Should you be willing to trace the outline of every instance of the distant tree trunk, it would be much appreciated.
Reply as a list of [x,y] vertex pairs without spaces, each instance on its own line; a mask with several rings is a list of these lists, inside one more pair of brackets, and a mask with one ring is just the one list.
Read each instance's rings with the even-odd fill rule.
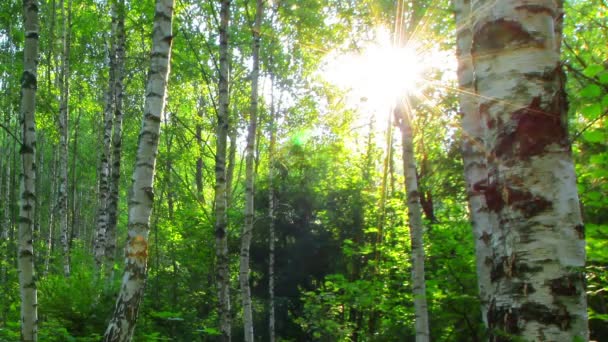
[[275,325],[275,294],[274,290],[275,266],[275,234],[276,216],[275,212],[276,200],[274,183],[275,181],[275,158],[274,153],[276,141],[276,131],[275,127],[276,123],[277,109],[275,105],[274,85],[276,80],[271,72],[271,101],[269,127],[269,141],[268,154],[269,158],[268,163],[268,179],[269,183],[268,196],[269,206],[268,210],[269,226],[269,253],[268,276],[269,306],[269,338],[270,342],[274,342],[276,338]]
[[220,39],[219,94],[219,108],[216,132],[217,140],[216,144],[215,171],[215,220],[216,254],[217,281],[219,305],[219,314],[221,337],[222,341],[231,341],[230,289],[229,260],[227,238],[227,215],[226,211],[227,201],[226,176],[226,143],[229,126],[228,112],[229,108],[229,67],[230,61],[228,41],[228,33],[230,14],[230,0],[222,0],[220,14]]
[[554,22],[559,11],[554,2],[530,1],[523,4],[506,0],[490,1],[475,2],[473,8],[474,24],[472,32],[473,41],[471,50],[476,90],[479,96],[479,111],[486,129],[485,144],[488,154],[488,180],[474,187],[476,191],[482,191],[489,211],[497,216],[497,226],[487,238],[492,249],[489,300],[486,314],[492,341],[519,339],[537,341],[560,341],[587,340],[589,333],[584,283],[585,241],[570,146],[563,117],[567,106],[562,88],[561,69],[557,47],[561,38],[556,35]]
[[[226,207],[230,208],[232,204],[232,199],[234,187],[233,184],[235,167],[236,165],[236,154],[237,146],[238,130],[235,124],[229,131],[228,136],[230,143],[228,150],[228,155],[226,175]],[[240,168],[238,176],[240,175]]]
[[[491,285],[490,275],[491,269],[492,249],[490,243],[493,229],[497,223],[493,214],[488,209],[483,192],[476,190],[475,185],[487,183],[486,154],[484,143],[484,130],[482,126],[482,119],[477,108],[477,100],[475,96],[473,68],[470,52],[472,41],[471,33],[472,28],[471,7],[470,2],[466,0],[454,0],[457,34],[457,47],[459,94],[460,110],[462,118],[461,122],[463,133],[462,149],[464,169],[470,216],[473,228],[473,233],[476,252],[476,264],[481,313],[487,312],[489,301],[488,295]],[[482,319],[487,327],[487,316],[482,313]]]
[[254,336],[251,293],[249,283],[249,278],[250,268],[249,264],[250,254],[250,247],[254,223],[255,210],[254,205],[254,188],[255,184],[254,161],[254,148],[256,144],[258,108],[259,55],[260,49],[260,36],[261,24],[263,13],[263,0],[256,0],[256,13],[254,26],[252,27],[253,43],[252,49],[251,96],[246,152],[246,178],[245,201],[245,222],[243,226],[241,237],[240,269],[239,276],[241,291],[243,311],[244,337],[246,342],[254,342]]
[[114,111],[112,145],[112,161],[107,213],[108,219],[106,234],[106,240],[105,253],[108,270],[113,274],[113,270],[116,253],[116,237],[120,183],[121,165],[122,143],[123,102],[125,51],[125,5],[124,0],[115,0],[113,3],[113,16],[112,20],[115,24],[116,28],[114,30],[116,34],[115,45],[115,54],[113,96],[113,107]]
[[58,203],[59,221],[60,225],[64,275],[69,277],[70,273],[69,238],[68,211],[68,197],[67,193],[68,187],[68,130],[69,104],[69,80],[70,76],[69,61],[71,32],[71,0],[68,0],[67,14],[63,0],[60,3],[61,9],[63,25],[63,54],[62,52],[60,79],[61,84],[59,123],[59,148],[60,152],[59,157],[59,177],[60,181],[59,186]]
[[[55,214],[56,208],[51,204],[49,207],[48,218],[48,232],[46,244],[46,255],[44,261],[44,268],[43,275],[46,276],[49,271],[52,253],[53,245],[53,236],[55,221]],[[51,182],[51,188],[49,200],[49,203],[55,203],[54,200],[56,196],[57,184],[56,185],[57,179],[56,175],[57,169],[57,151],[54,145],[52,147],[53,154]]]
[[202,142],[203,144],[202,135],[202,122],[204,118],[204,106],[203,95],[199,98],[198,121],[196,127],[195,136],[197,145],[196,154],[197,152],[196,165],[196,173],[195,178],[197,193],[198,200],[201,202],[203,194],[203,161]]
[[111,151],[113,118],[115,103],[114,99],[116,82],[116,43],[117,39],[116,10],[115,2],[112,0],[112,21],[108,52],[108,61],[109,65],[108,72],[108,88],[105,96],[103,136],[102,147],[102,153],[99,174],[99,202],[94,255],[97,266],[101,267],[106,250],[109,220],[110,185]]
[[131,341],[137,319],[139,307],[144,291],[147,268],[149,221],[154,198],[153,185],[160,130],[161,117],[164,110],[169,69],[172,37],[173,0],[157,0],[155,8],[154,26],[153,31],[151,61],[146,88],[146,96],[144,108],[143,122],[139,137],[139,144],[137,153],[129,202],[128,237],[126,249],[125,268],[120,292],[118,296],[115,309],[104,336],[104,341]]
[[412,283],[413,289],[415,318],[416,342],[425,342],[430,341],[428,314],[428,308],[426,298],[425,273],[424,260],[425,255],[424,251],[423,234],[424,230],[422,222],[422,211],[419,199],[418,181],[416,171],[416,165],[413,146],[413,135],[410,114],[405,111],[404,104],[397,104],[396,113],[397,121],[402,134],[403,162],[404,173],[406,189],[406,195],[411,242]]
[[38,321],[37,310],[37,293],[34,263],[33,228],[36,199],[35,179],[36,131],[35,115],[36,99],[38,47],[39,34],[38,17],[38,4],[36,0],[23,0],[23,7],[25,44],[24,49],[24,67],[21,82],[21,138],[22,144],[20,149],[22,166],[20,181],[20,192],[18,248],[18,264],[21,301],[21,341],[37,341],[37,325]]

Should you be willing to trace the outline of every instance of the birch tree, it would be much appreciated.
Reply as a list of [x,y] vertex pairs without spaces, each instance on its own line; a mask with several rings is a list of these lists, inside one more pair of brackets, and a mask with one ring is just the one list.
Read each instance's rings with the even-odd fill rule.
[[[486,156],[483,138],[484,132],[482,125],[482,120],[477,109],[477,100],[475,96],[473,68],[470,52],[472,42],[471,29],[472,31],[471,2],[463,0],[454,0],[456,25],[459,92],[460,111],[462,118],[461,122],[463,133],[462,151],[467,194],[476,252],[476,264],[481,311],[486,313],[488,302],[488,292],[490,288],[490,264],[486,261],[491,259],[492,252],[489,239],[495,224],[492,213],[488,210],[483,193],[474,189],[474,184],[482,184],[487,181]],[[482,315],[483,320],[487,326],[487,315]]]
[[430,341],[429,329],[428,310],[426,298],[425,272],[424,259],[425,256],[423,238],[424,229],[422,219],[422,211],[419,199],[419,194],[413,143],[413,133],[410,113],[406,112],[405,104],[399,103],[396,108],[396,120],[402,134],[403,165],[408,213],[408,219],[410,234],[411,246],[412,282],[415,318],[416,342],[426,342]]
[[70,61],[69,57],[70,51],[71,29],[71,9],[72,1],[68,0],[67,5],[67,11],[64,1],[60,1],[61,13],[62,13],[63,49],[61,61],[60,82],[59,127],[59,181],[58,204],[58,212],[62,247],[64,276],[70,276],[69,237],[68,212],[68,129],[70,82]]
[[37,341],[37,325],[38,321],[37,310],[37,293],[34,262],[33,229],[36,198],[36,167],[35,163],[36,149],[36,125],[35,118],[39,35],[38,16],[38,4],[36,0],[23,0],[23,8],[25,41],[24,50],[24,67],[21,82],[21,141],[22,145],[20,150],[22,167],[20,182],[18,257],[19,281],[21,301],[21,341]]
[[227,200],[226,177],[226,154],[227,136],[229,128],[229,57],[228,33],[230,14],[230,0],[221,0],[220,25],[219,31],[220,47],[219,83],[218,85],[219,99],[219,108],[217,118],[216,137],[215,174],[215,225],[216,247],[216,262],[220,328],[222,341],[231,341],[230,292],[229,260],[227,238],[227,217],[226,210]]
[[489,154],[487,166],[487,179],[474,185],[474,190],[483,192],[488,210],[497,217],[497,225],[486,238],[492,249],[490,277],[491,286],[488,292],[489,303],[485,314],[493,341],[515,338],[538,341],[559,341],[588,340],[587,309],[584,286],[585,240],[570,146],[563,117],[567,107],[561,81],[561,69],[557,47],[561,38],[555,31],[555,21],[560,13],[555,2],[538,1],[516,2],[503,0],[495,1],[483,1],[473,2],[472,58],[475,89],[479,97],[479,114],[485,127],[485,149]]
[[160,130],[161,117],[165,107],[166,92],[168,79],[172,37],[173,0],[156,0],[151,56],[147,82],[142,127],[140,133],[129,201],[128,238],[126,249],[125,269],[120,290],[114,311],[104,336],[104,341],[128,341],[132,338],[145,285],[147,269],[149,222],[154,198],[153,185]]
[[260,43],[260,36],[261,24],[263,13],[263,0],[256,0],[256,9],[255,22],[252,28],[253,43],[252,50],[252,61],[253,63],[251,75],[251,97],[246,152],[246,178],[245,201],[245,221],[241,235],[241,245],[239,277],[241,292],[243,309],[244,337],[246,342],[254,342],[254,337],[252,307],[251,290],[249,284],[249,278],[250,268],[249,264],[251,239],[254,226],[254,217],[255,213],[254,202],[254,186],[255,182],[254,159],[254,151],[256,143],[258,102],[259,61]]

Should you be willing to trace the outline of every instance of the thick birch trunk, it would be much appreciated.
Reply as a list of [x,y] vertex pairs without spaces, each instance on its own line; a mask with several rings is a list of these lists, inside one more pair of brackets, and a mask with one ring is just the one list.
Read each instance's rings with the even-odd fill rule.
[[246,342],[254,342],[254,336],[252,306],[251,292],[249,282],[249,278],[250,268],[249,264],[250,254],[250,247],[254,223],[255,210],[254,205],[254,186],[255,182],[254,161],[254,148],[256,144],[258,101],[259,61],[261,20],[263,15],[263,0],[256,0],[256,14],[254,26],[252,29],[253,40],[252,53],[252,59],[253,65],[251,75],[252,84],[251,89],[251,99],[246,151],[246,175],[245,204],[245,220],[241,236],[241,245],[239,279],[241,290],[243,312],[244,338]]
[[113,96],[114,108],[113,130],[112,143],[112,161],[107,212],[108,218],[106,233],[106,240],[105,253],[108,270],[112,272],[114,264],[116,251],[116,230],[118,213],[119,191],[121,167],[122,143],[123,103],[125,49],[125,7],[124,0],[118,0],[113,3],[113,19],[116,23],[116,28],[114,76]]
[[160,130],[161,117],[164,110],[169,70],[172,36],[173,0],[156,0],[151,60],[146,89],[146,95],[142,127],[140,133],[129,203],[128,238],[126,249],[125,266],[121,289],[117,300],[114,312],[104,336],[104,341],[131,341],[137,319],[139,306],[143,296],[147,269],[149,222],[154,198],[153,185]]
[[[473,233],[476,252],[476,265],[481,312],[486,313],[489,302],[488,295],[491,285],[490,277],[492,252],[490,241],[493,229],[496,225],[495,215],[489,211],[483,193],[475,189],[473,185],[487,183],[486,155],[484,143],[484,131],[482,125],[482,119],[479,114],[473,81],[473,73],[472,62],[470,53],[472,40],[472,32],[471,5],[469,0],[454,0],[457,35],[457,47],[459,94],[460,109],[462,117],[461,121],[463,134],[462,152],[464,164],[464,170],[471,222],[473,227]],[[487,316],[482,314],[483,320],[487,327]]]
[[488,153],[488,181],[475,185],[476,191],[483,191],[488,210],[496,215],[498,224],[488,239],[493,251],[490,278],[492,286],[489,295],[490,301],[486,313],[492,341],[506,341],[515,337],[535,341],[568,341],[588,339],[587,315],[584,283],[585,243],[573,164],[565,124],[562,119],[566,106],[561,80],[561,69],[557,49],[559,38],[555,34],[555,20],[559,10],[554,2],[539,1],[525,2],[500,0],[490,1],[473,2],[473,42],[471,51],[475,78],[475,86],[480,98],[479,111],[486,129],[485,142]]
[[410,228],[411,248],[412,280],[414,303],[416,338],[416,342],[428,342],[430,339],[429,331],[428,308],[426,298],[425,273],[424,260],[425,255],[424,251],[423,234],[422,211],[419,199],[419,194],[415,159],[413,145],[413,135],[410,115],[405,110],[403,104],[398,104],[396,110],[396,116],[402,135],[403,162],[408,212],[408,220]]
[[71,0],[68,0],[67,14],[63,0],[60,5],[62,14],[63,29],[63,50],[61,62],[61,85],[59,123],[59,133],[60,137],[59,142],[59,181],[60,179],[58,198],[58,212],[60,226],[64,274],[67,278],[70,274],[69,237],[68,214],[68,186],[67,182],[68,178],[68,127],[69,105],[69,84],[70,72],[69,67],[71,12]]
[[19,280],[21,300],[21,341],[37,341],[37,293],[34,263],[33,232],[34,215],[36,199],[35,178],[36,125],[35,120],[39,29],[38,24],[38,4],[36,0],[23,0],[23,7],[25,41],[24,52],[24,69],[21,82],[21,134],[22,145],[20,151],[21,155],[22,169],[20,180],[20,196],[19,217],[18,260]]
[[229,126],[228,118],[229,102],[228,86],[229,82],[229,58],[228,33],[230,14],[230,0],[222,0],[220,14],[220,49],[219,92],[219,111],[216,132],[217,140],[216,144],[215,177],[215,213],[216,259],[220,328],[222,341],[231,341],[230,292],[230,285],[229,262],[227,239],[227,217],[226,210],[227,200],[226,177],[226,143]]

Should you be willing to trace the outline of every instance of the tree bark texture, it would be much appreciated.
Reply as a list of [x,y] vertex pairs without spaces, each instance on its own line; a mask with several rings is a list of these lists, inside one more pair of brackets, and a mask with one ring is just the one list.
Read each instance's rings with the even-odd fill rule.
[[34,263],[33,232],[34,216],[36,200],[36,167],[35,163],[36,147],[36,130],[35,117],[37,78],[38,46],[39,42],[38,9],[38,4],[36,0],[23,0],[23,7],[25,41],[24,50],[24,68],[21,81],[21,135],[22,145],[20,150],[22,167],[20,182],[19,228],[18,249],[18,267],[21,302],[21,341],[37,341],[37,324],[38,320],[37,311],[37,293]]
[[229,128],[229,65],[230,61],[228,39],[228,34],[230,14],[230,0],[222,0],[220,12],[220,50],[219,83],[219,108],[217,120],[216,134],[217,140],[216,146],[215,169],[215,225],[216,247],[216,262],[220,328],[222,341],[231,341],[231,320],[229,259],[227,239],[227,215],[226,211],[227,201],[226,176],[226,153],[227,135]]
[[112,141],[111,170],[109,183],[109,192],[107,212],[108,212],[108,220],[107,224],[105,253],[107,265],[110,270],[113,269],[116,251],[116,237],[120,183],[122,146],[123,101],[124,84],[123,86],[124,74],[126,41],[125,32],[125,5],[124,0],[115,0],[113,3],[113,26],[116,26],[115,31],[116,35],[115,46],[115,61],[113,95],[114,111]]
[[116,42],[115,8],[113,2],[112,7],[112,23],[108,53],[108,61],[109,65],[108,78],[108,88],[105,97],[105,104],[104,108],[102,152],[99,174],[99,204],[97,218],[96,236],[94,250],[94,255],[97,266],[101,267],[105,253],[107,242],[107,233],[109,221],[108,207],[110,192],[109,188],[110,176],[111,144],[114,107],[114,93],[116,69]]
[[[494,213],[489,211],[483,193],[474,189],[474,184],[482,184],[487,181],[486,154],[484,143],[484,131],[479,113],[475,94],[473,68],[471,57],[472,29],[471,4],[469,0],[454,0],[456,22],[459,95],[463,139],[462,144],[462,151],[467,194],[476,252],[476,265],[481,312],[486,312],[489,303],[488,294],[492,285],[490,279],[492,251],[490,240],[493,228],[497,224]],[[482,314],[483,321],[487,326],[487,316]]]
[[[269,207],[268,211],[269,223],[269,253],[268,276],[269,306],[269,341],[274,342],[276,338],[275,331],[275,294],[274,290],[275,272],[275,220],[276,222],[275,205],[276,201],[274,183],[275,175],[274,156],[274,152],[276,141],[276,131],[275,127],[276,117],[276,111],[274,99],[274,88],[271,89],[271,113],[269,127],[270,133],[268,156],[269,154],[268,169],[269,184],[268,195]],[[274,87],[274,78],[271,74],[271,86]]]
[[157,0],[155,8],[154,26],[153,30],[151,60],[147,83],[142,126],[139,137],[138,147],[129,200],[128,239],[126,248],[125,269],[120,290],[114,311],[104,336],[104,341],[131,341],[137,319],[139,306],[142,300],[147,270],[148,248],[149,222],[154,198],[153,187],[156,159],[158,151],[161,118],[164,111],[169,70],[172,36],[173,0]]
[[248,130],[246,149],[246,178],[245,201],[245,220],[241,235],[241,244],[239,278],[241,291],[243,312],[244,338],[246,342],[254,342],[254,335],[251,292],[249,281],[250,268],[249,264],[250,256],[250,248],[254,224],[255,213],[254,202],[254,194],[255,178],[254,163],[257,128],[258,106],[259,61],[260,45],[260,36],[261,24],[263,13],[263,0],[256,0],[256,13],[254,25],[252,31],[253,44],[252,48],[251,97]]
[[69,235],[68,214],[68,138],[69,96],[70,90],[69,86],[70,70],[69,61],[71,33],[71,0],[68,0],[67,9],[63,1],[61,1],[62,24],[63,38],[63,50],[61,62],[60,83],[61,81],[59,124],[59,182],[58,205],[58,212],[61,236],[63,268],[66,278],[70,275]]
[[430,341],[429,329],[428,308],[426,297],[425,274],[425,267],[424,260],[425,256],[423,238],[424,229],[422,219],[422,210],[419,199],[419,193],[413,144],[413,134],[410,113],[406,112],[404,104],[398,103],[396,109],[396,119],[398,123],[402,134],[403,164],[406,192],[406,196],[411,244],[411,252],[412,282],[414,303],[416,338],[416,342],[426,342]]
[[478,111],[483,123],[485,147],[489,154],[487,168],[488,178],[473,186],[473,190],[483,192],[488,210],[496,216],[498,224],[487,238],[492,250],[490,277],[491,285],[486,316],[492,341],[506,341],[515,338],[536,341],[568,341],[588,339],[587,309],[584,284],[585,240],[572,158],[563,115],[567,109],[563,89],[558,49],[560,37],[555,34],[555,22],[559,15],[559,8],[553,1],[484,1],[472,2],[473,24],[471,50],[475,89],[479,97]]

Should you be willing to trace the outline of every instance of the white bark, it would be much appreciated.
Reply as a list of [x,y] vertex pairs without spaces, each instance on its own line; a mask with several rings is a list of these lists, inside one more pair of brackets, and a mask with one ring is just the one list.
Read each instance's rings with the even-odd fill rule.
[[217,284],[218,289],[219,311],[220,328],[222,341],[231,341],[230,289],[229,258],[227,240],[227,217],[226,210],[227,200],[226,177],[226,143],[229,126],[228,112],[229,108],[229,56],[228,33],[230,14],[230,0],[222,0],[220,14],[220,39],[219,94],[219,111],[216,132],[217,140],[216,144],[215,177],[215,220]]
[[152,43],[151,61],[146,88],[146,94],[142,127],[140,133],[135,167],[133,175],[131,192],[129,200],[128,239],[126,248],[125,267],[121,288],[113,315],[104,336],[104,341],[131,341],[137,319],[139,306],[143,296],[147,269],[149,222],[154,197],[153,186],[160,130],[161,117],[164,110],[169,70],[172,36],[173,0],[156,0],[155,13]]
[[38,22],[38,4],[36,0],[23,0],[25,42],[24,51],[24,68],[21,84],[21,128],[22,132],[21,139],[22,143],[21,154],[22,170],[20,180],[19,234],[18,243],[18,259],[19,281],[21,300],[21,341],[37,341],[37,293],[34,263],[33,230],[34,216],[36,199],[35,178],[36,125],[35,119],[39,29]]
[[69,63],[70,43],[71,7],[72,1],[68,0],[67,14],[63,0],[60,4],[62,14],[63,30],[63,50],[61,62],[61,75],[60,80],[61,84],[59,123],[59,151],[59,174],[58,213],[60,226],[64,275],[69,277],[70,273],[69,238],[68,213],[68,186],[67,182],[68,178],[68,127],[69,105],[69,80],[70,76]]
[[108,219],[106,233],[106,240],[105,253],[108,269],[113,270],[116,251],[116,229],[118,213],[119,191],[121,166],[122,144],[123,99],[123,89],[125,54],[125,5],[124,0],[115,0],[113,3],[113,22],[116,22],[115,27],[116,38],[115,43],[115,61],[113,93],[114,111],[112,143],[111,172],[107,212],[108,212]]
[[404,104],[399,103],[396,109],[396,116],[402,135],[403,163],[406,192],[406,198],[408,210],[408,218],[411,242],[412,285],[413,289],[415,320],[416,342],[426,342],[430,341],[429,329],[428,310],[426,298],[425,273],[424,261],[425,253],[424,254],[422,211],[419,199],[419,194],[415,159],[413,145],[413,135],[410,114],[406,112]]
[[114,15],[115,9],[113,6],[112,10],[113,14],[108,55],[109,70],[108,73],[108,88],[105,95],[104,118],[101,162],[99,172],[99,204],[97,216],[96,239],[95,237],[94,255],[97,267],[101,267],[105,253],[107,241],[107,234],[109,219],[108,210],[109,196],[110,155],[114,106],[114,92],[116,68],[116,47],[115,43],[116,37],[116,27],[114,21]]
[[[495,215],[488,210],[483,192],[478,190],[479,185],[487,184],[486,155],[483,137],[484,133],[482,125],[482,120],[477,109],[477,100],[473,83],[473,73],[472,62],[470,53],[472,40],[472,24],[470,0],[454,0],[456,16],[459,95],[463,141],[462,150],[464,165],[464,170],[471,222],[473,227],[473,233],[476,252],[476,265],[481,312],[486,313],[489,302],[488,295],[491,286],[490,277],[492,251],[490,243],[493,228],[496,224]],[[487,327],[487,316],[482,313],[482,318]]]
[[487,313],[487,319],[492,340],[506,340],[506,335],[534,341],[567,341],[588,339],[587,315],[584,285],[585,243],[573,164],[565,124],[562,119],[566,106],[561,80],[558,47],[559,37],[555,35],[555,21],[558,11],[556,3],[548,1],[484,1],[473,2],[473,33],[472,56],[476,90],[479,95],[479,111],[486,129],[485,144],[488,154],[488,182],[477,187],[483,191],[488,209],[496,215],[498,224],[489,240],[493,252],[490,276],[492,285]]
[[255,22],[252,28],[253,43],[252,50],[252,60],[253,64],[252,68],[251,77],[252,82],[251,89],[251,98],[248,130],[246,150],[246,178],[245,201],[245,221],[242,229],[239,277],[241,291],[243,311],[244,338],[246,342],[254,342],[254,334],[251,293],[249,282],[249,278],[250,268],[249,264],[250,254],[250,247],[254,223],[255,210],[254,205],[254,188],[255,182],[254,159],[254,150],[256,143],[258,104],[259,59],[260,45],[260,32],[263,13],[263,0],[257,0]]

